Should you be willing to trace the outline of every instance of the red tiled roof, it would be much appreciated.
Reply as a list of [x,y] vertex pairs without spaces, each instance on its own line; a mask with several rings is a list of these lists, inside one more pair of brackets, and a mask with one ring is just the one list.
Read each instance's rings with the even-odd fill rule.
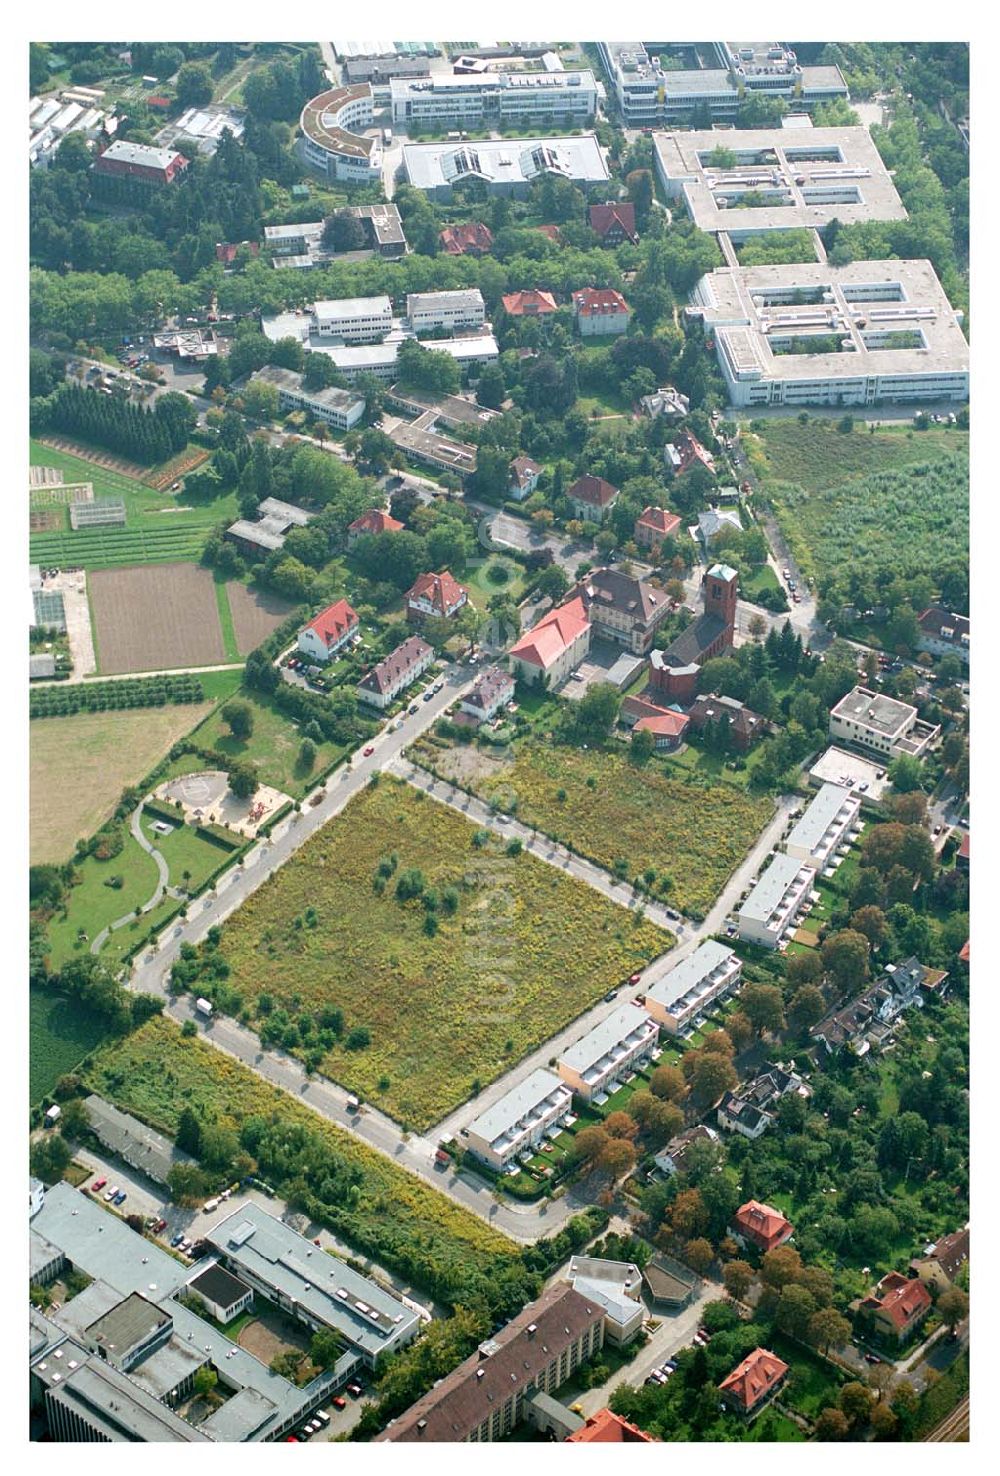
[[358,615],[345,599],[340,599],[318,614],[305,628],[314,631],[327,647],[333,646],[350,630],[358,626],[359,620]]
[[448,254],[461,255],[469,251],[488,252],[493,245],[493,236],[486,224],[479,222],[468,222],[458,225],[445,227],[439,234],[443,250]]
[[689,724],[689,720],[686,714],[665,710],[662,713],[647,715],[640,718],[635,725],[635,731],[649,731],[658,736],[664,736],[677,738],[683,735]]
[[502,301],[505,311],[511,316],[537,315],[553,313],[559,310],[554,296],[551,292],[532,289],[504,295]]
[[566,1443],[623,1443],[652,1442],[653,1438],[637,1426],[617,1415],[605,1408],[587,1419],[584,1425],[568,1437]]
[[403,530],[404,525],[384,511],[377,509],[369,509],[352,522],[348,528],[348,532],[372,534],[389,533]]
[[966,860],[970,859],[970,831],[965,831],[958,853],[959,856]]
[[230,265],[233,261],[241,246],[246,246],[251,256],[256,258],[259,254],[259,244],[255,242],[244,242],[240,243],[216,243],[216,259],[225,265]]
[[757,1348],[733,1370],[719,1386],[720,1390],[728,1394],[746,1410],[751,1410],[772,1390],[789,1371],[789,1366],[767,1349]]
[[867,1306],[878,1305],[898,1330],[903,1331],[918,1314],[931,1306],[932,1299],[924,1283],[917,1278],[907,1278],[896,1272],[890,1272],[879,1284],[874,1295],[866,1300]]
[[594,506],[604,507],[610,504],[618,495],[619,489],[602,478],[588,474],[578,479],[568,490],[567,495],[570,500],[578,500]]
[[765,1204],[752,1200],[747,1202],[738,1209],[733,1223],[753,1236],[768,1240],[792,1231],[792,1225],[780,1212]]
[[568,603],[551,611],[521,638],[510,650],[510,655],[545,670],[554,664],[558,659],[590,625],[583,599],[578,597]]
[[680,431],[673,444],[680,458],[680,464],[677,470],[681,473],[686,471],[697,462],[705,466],[710,470],[714,470],[714,457],[689,431]]
[[966,940],[966,941],[959,953],[959,958],[964,962],[968,963],[970,956],[970,940]]
[[634,204],[630,201],[591,204],[589,212],[590,227],[603,238],[617,223],[632,242],[638,239],[636,229]]
[[561,233],[558,226],[554,224],[544,224],[534,228],[556,244],[561,244],[562,240]]
[[572,298],[577,315],[586,317],[600,313],[626,313],[630,311],[627,303],[620,293],[614,289],[606,288],[599,289],[585,288],[572,292]]
[[468,595],[467,589],[456,581],[447,569],[436,573],[420,574],[406,596],[408,602],[423,599],[428,600],[441,615],[446,615],[449,609],[465,601]]
[[636,522],[636,527],[643,527],[663,538],[671,536],[680,525],[681,521],[680,517],[666,509],[654,506],[647,506]]
[[631,696],[624,699],[621,705],[620,712],[622,717],[631,716],[637,719],[644,717],[657,716],[669,711],[666,707],[655,703],[642,696]]

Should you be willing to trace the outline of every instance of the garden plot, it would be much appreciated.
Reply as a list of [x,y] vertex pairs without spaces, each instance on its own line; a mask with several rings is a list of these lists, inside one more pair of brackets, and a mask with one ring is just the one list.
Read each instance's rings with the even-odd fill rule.
[[193,564],[175,563],[156,566],[137,566],[95,570],[87,578],[101,674],[164,670],[218,664],[226,659],[212,571]]

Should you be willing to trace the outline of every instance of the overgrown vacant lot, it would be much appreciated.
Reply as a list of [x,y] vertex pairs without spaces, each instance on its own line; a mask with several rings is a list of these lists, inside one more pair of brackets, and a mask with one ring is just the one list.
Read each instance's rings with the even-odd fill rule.
[[100,673],[105,674],[146,671],[220,663],[226,659],[212,572],[195,564],[174,563],[100,570],[90,573],[88,584]]
[[91,836],[110,815],[123,789],[141,779],[174,744],[211,710],[211,702],[40,719],[30,724],[30,861],[34,863],[66,861],[78,839]]
[[[773,812],[767,798],[755,798],[731,783],[706,784],[669,777],[656,763],[639,770],[620,754],[532,743],[517,748],[513,761],[492,769],[492,777],[462,781],[489,801],[496,799],[506,809],[515,809],[520,820],[560,839],[608,870],[624,859],[630,880],[650,867],[672,879],[672,886],[664,892],[657,883],[655,891],[681,910],[704,915]],[[448,774],[448,753],[418,745],[413,755],[418,762],[430,755],[433,766]]]
[[[325,1057],[322,1070],[415,1128],[424,1129],[473,1093],[476,1079],[484,1086],[574,1018],[636,967],[672,946],[672,937],[525,853],[515,857],[473,845],[475,829],[458,815],[398,782],[385,779],[359,797],[242,906],[224,930],[221,949],[232,970],[228,981],[255,1013],[262,993],[293,1016],[339,1006],[347,1032],[362,1026],[370,1032],[370,1045],[353,1050],[340,1043]],[[436,936],[425,931],[426,908],[419,896],[402,903],[395,895],[400,875],[416,867],[440,899]],[[380,861],[396,853],[397,863],[380,896],[372,885]],[[455,912],[449,915],[446,888],[456,888]]]
[[518,1250],[509,1239],[347,1132],[338,1129],[291,1096],[263,1081],[248,1067],[197,1038],[185,1039],[171,1020],[158,1016],[128,1037],[101,1050],[87,1072],[87,1083],[117,1105],[173,1137],[181,1110],[189,1104],[202,1119],[238,1133],[251,1117],[286,1124],[290,1138],[303,1131],[316,1136],[330,1152],[331,1168],[344,1166],[359,1177],[350,1201],[330,1217],[334,1228],[353,1244],[392,1267],[400,1268],[440,1296],[462,1301],[478,1281],[519,1267]]
[[835,419],[815,417],[802,424],[796,418],[767,420],[763,425],[761,438],[770,479],[795,483],[809,491],[818,491],[853,478],[937,460],[968,448],[968,433],[953,428],[948,430],[936,427],[920,432],[901,427],[872,432],[859,425],[851,434],[839,432]]

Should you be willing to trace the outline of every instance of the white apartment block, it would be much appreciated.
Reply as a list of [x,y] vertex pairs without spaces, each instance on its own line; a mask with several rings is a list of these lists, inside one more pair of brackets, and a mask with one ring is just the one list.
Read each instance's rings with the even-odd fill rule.
[[267,365],[252,376],[253,380],[273,385],[278,389],[279,407],[282,411],[301,410],[338,430],[346,432],[359,423],[365,412],[365,400],[344,388],[330,387],[309,391],[302,388],[303,376],[294,371],[273,365]]
[[407,317],[414,332],[418,333],[442,328],[452,331],[462,328],[473,328],[482,325],[486,318],[485,304],[479,289],[470,289],[407,294]]
[[773,266],[720,268],[704,276],[696,286],[688,314],[702,318],[708,339],[713,340],[731,404],[738,407],[827,405],[869,407],[881,402],[966,401],[969,395],[970,367],[969,346],[960,326],[961,316],[950,304],[928,260],[857,261],[837,268],[818,262]]
[[780,853],[771,862],[736,914],[740,939],[774,950],[793,924],[809,894],[817,874],[815,867],[804,864],[792,856]]
[[579,1097],[588,1102],[611,1091],[627,1072],[650,1057],[659,1037],[658,1027],[645,1010],[631,1002],[615,1011],[565,1052],[556,1063],[559,1076]]
[[505,1170],[517,1156],[538,1146],[548,1130],[555,1126],[571,1109],[573,1092],[552,1071],[540,1068],[508,1092],[470,1124],[463,1135],[467,1149],[497,1171]]
[[314,303],[312,313],[312,327],[319,337],[344,343],[368,343],[381,341],[392,329],[392,304],[387,294],[375,297],[318,301]]
[[722,997],[731,993],[739,986],[742,978],[742,962],[733,950],[714,940],[707,940],[693,953],[673,967],[645,993],[645,1009],[654,1020],[672,1034],[682,1031],[696,1016]]
[[856,827],[861,807],[860,797],[854,795],[850,788],[829,782],[824,783],[788,836],[784,847],[787,854],[795,859],[823,869]]
[[822,229],[835,218],[845,225],[868,220],[902,220],[908,215],[866,127],[859,126],[812,129],[714,130],[657,133],[652,140],[656,173],[668,199],[682,201],[696,227],[709,233],[725,231],[737,242],[761,231],[792,229]]
[[552,72],[491,72],[471,75],[440,73],[423,79],[393,78],[389,84],[393,122],[402,128],[439,125],[458,128],[513,123],[544,127],[570,122],[575,126],[594,117],[600,93],[594,74],[588,70]]
[[919,720],[916,707],[860,686],[853,689],[831,710],[828,730],[833,738],[868,749],[882,756],[887,763],[902,753],[921,758],[940,732],[940,727],[930,725]]

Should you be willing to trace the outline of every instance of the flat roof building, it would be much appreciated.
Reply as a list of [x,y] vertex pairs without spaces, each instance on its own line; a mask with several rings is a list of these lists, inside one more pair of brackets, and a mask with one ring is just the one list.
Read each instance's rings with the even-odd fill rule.
[[594,117],[600,90],[591,70],[551,72],[509,72],[437,73],[421,80],[408,77],[393,78],[388,85],[393,123],[402,128],[449,124],[457,128],[477,128],[523,123],[530,126],[550,126],[572,120],[574,125]]
[[321,337],[344,343],[361,343],[381,340],[392,328],[392,304],[387,294],[374,297],[315,301],[312,310],[312,329]]
[[365,412],[365,400],[347,389],[331,386],[307,391],[303,387],[303,375],[277,365],[266,365],[252,376],[253,380],[274,386],[278,391],[279,409],[284,410],[302,410],[315,419],[321,420],[339,430],[346,432],[359,423]]
[[835,219],[846,225],[871,220],[903,220],[907,215],[892,180],[865,126],[806,129],[716,130],[655,133],[652,141],[657,175],[668,199],[682,200],[695,226],[708,233],[725,231],[737,242],[759,232],[805,228],[822,229]]
[[704,942],[689,956],[672,967],[646,990],[645,1007],[654,1020],[673,1035],[684,1030],[698,1014],[722,996],[736,990],[742,978],[742,962],[734,950],[710,938]]
[[793,856],[778,854],[770,863],[737,912],[738,931],[741,939],[774,949],[795,920],[811,889],[817,873],[815,867],[803,864]]
[[538,1146],[544,1137],[571,1109],[573,1092],[550,1070],[539,1068],[505,1094],[470,1124],[464,1135],[467,1149],[497,1171],[505,1169],[521,1154]]
[[627,1003],[614,1011],[560,1056],[557,1063],[558,1076],[583,1100],[603,1102],[627,1072],[651,1055],[659,1036],[658,1027],[645,1010],[633,1003]]
[[880,764],[874,760],[835,746],[829,746],[809,770],[809,784],[818,787],[830,782],[849,789],[860,797],[863,804],[877,805],[889,783],[884,763]]
[[610,175],[595,134],[584,135],[535,139],[478,140],[462,143],[405,144],[403,148],[403,172],[407,183],[445,202],[451,199],[453,186],[463,180],[480,179],[489,194],[525,198],[532,183],[547,174],[567,179],[579,185],[606,184]]
[[[360,374],[370,374],[391,384],[398,378],[397,358],[400,345],[415,335],[400,319],[391,319],[391,326],[380,341],[347,344],[329,334],[320,332],[311,317],[288,312],[261,319],[265,337],[275,342],[287,337],[297,338],[309,352],[325,353],[348,381]],[[435,340],[429,346],[433,351],[446,353],[462,367],[495,361],[499,356],[499,349],[493,334],[482,328],[457,337]]]
[[589,1301],[596,1301],[605,1311],[605,1339],[616,1346],[623,1346],[638,1333],[645,1319],[646,1309],[641,1297],[642,1275],[638,1266],[632,1263],[575,1255],[571,1260],[566,1279],[578,1293]]
[[900,754],[921,758],[940,731],[940,727],[930,725],[919,720],[916,707],[858,685],[842,698],[831,711],[829,725],[830,737],[868,749],[883,756],[887,763]]
[[701,318],[714,347],[733,406],[875,405],[880,402],[965,401],[969,396],[970,348],[960,326],[960,315],[950,304],[928,260],[857,261],[836,268],[820,261],[790,265],[720,268],[704,276],[693,291],[689,315]]
[[447,328],[453,331],[458,328],[477,327],[485,322],[486,316],[485,305],[479,288],[407,294],[406,315],[415,332],[427,331],[440,328]]
[[784,847],[788,855],[822,869],[836,853],[855,826],[860,812],[860,800],[849,789],[834,783],[825,783],[787,837]]
[[373,89],[367,81],[355,85],[333,88],[318,95],[305,104],[300,117],[300,128],[303,136],[302,151],[304,161],[329,181],[341,181],[368,184],[381,184],[383,156],[379,129],[370,134],[364,131],[372,124],[374,116]]

